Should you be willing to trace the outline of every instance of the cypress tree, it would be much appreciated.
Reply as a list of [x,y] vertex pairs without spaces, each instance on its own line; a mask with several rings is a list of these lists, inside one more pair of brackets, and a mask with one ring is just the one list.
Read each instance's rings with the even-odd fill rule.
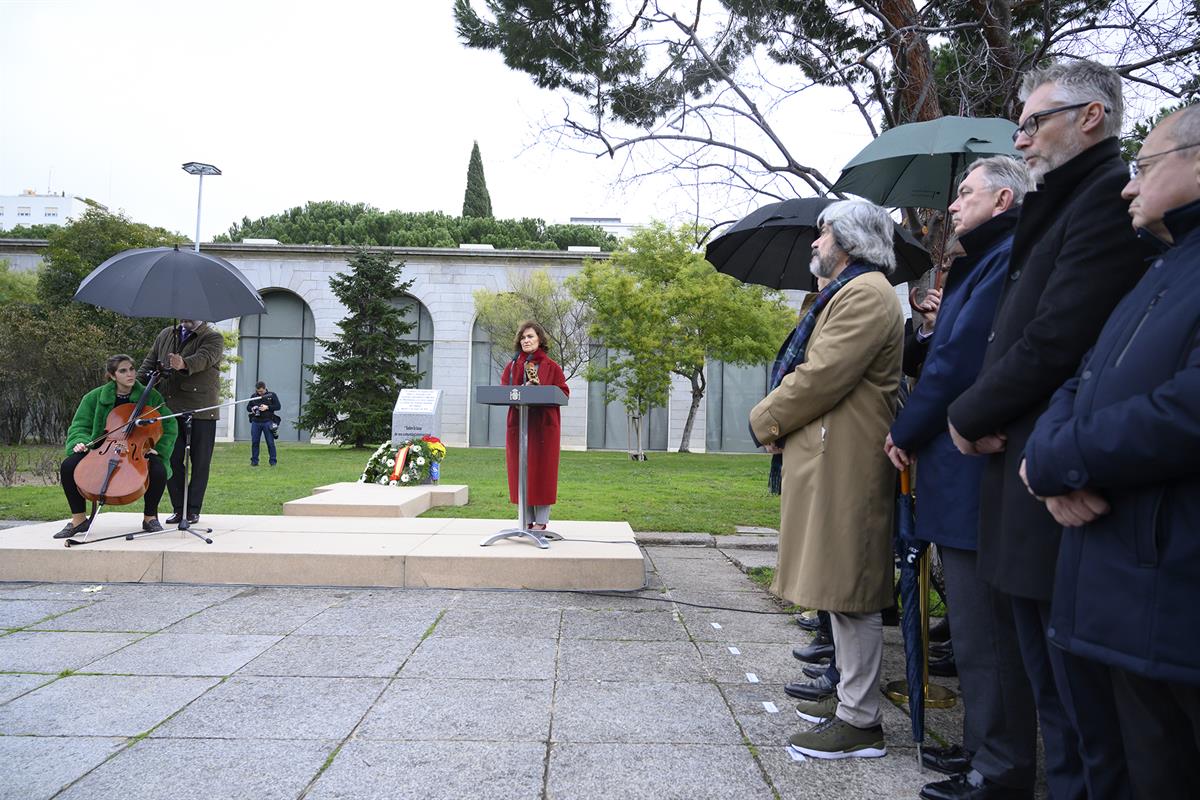
[[467,175],[467,180],[462,212],[462,217],[478,217],[489,218],[493,216],[490,196],[487,188],[479,146],[476,140],[471,153]]
[[395,263],[385,254],[359,250],[348,262],[349,272],[330,279],[330,288],[350,313],[339,322],[340,334],[331,340],[319,339],[318,343],[326,349],[327,359],[310,367],[315,380],[307,382],[308,398],[298,424],[304,429],[329,435],[334,442],[359,447],[389,439],[391,434],[391,415],[399,388],[416,386],[422,376],[412,365],[421,346],[402,338],[415,326],[405,321],[403,311],[391,303],[392,298],[407,291],[413,281],[399,282],[403,262]]

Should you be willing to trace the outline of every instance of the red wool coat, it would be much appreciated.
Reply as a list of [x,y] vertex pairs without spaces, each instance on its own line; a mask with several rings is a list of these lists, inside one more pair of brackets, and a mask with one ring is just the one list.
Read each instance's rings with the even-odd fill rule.
[[[529,408],[527,466],[527,493],[526,502],[530,505],[553,505],[556,501],[560,443],[560,410],[558,406],[533,406]],[[519,460],[519,410],[510,406],[507,419],[506,442],[506,461],[511,503],[518,504]],[[568,396],[569,391],[563,371],[544,351],[538,350],[531,357],[537,365],[539,383],[543,386],[558,386]],[[502,370],[501,385],[520,384],[524,382],[526,356],[522,353],[515,362],[511,362]]]

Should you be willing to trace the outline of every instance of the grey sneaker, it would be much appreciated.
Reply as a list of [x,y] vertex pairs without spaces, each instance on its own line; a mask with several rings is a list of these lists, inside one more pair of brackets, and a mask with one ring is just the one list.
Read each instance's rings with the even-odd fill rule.
[[811,722],[818,723],[834,717],[838,703],[838,698],[836,694],[831,694],[819,700],[802,700],[797,703],[796,712],[801,718]]
[[876,725],[865,729],[855,727],[834,716],[815,726],[810,730],[795,734],[789,738],[790,748],[808,757],[823,759],[870,758],[886,756],[882,725]]

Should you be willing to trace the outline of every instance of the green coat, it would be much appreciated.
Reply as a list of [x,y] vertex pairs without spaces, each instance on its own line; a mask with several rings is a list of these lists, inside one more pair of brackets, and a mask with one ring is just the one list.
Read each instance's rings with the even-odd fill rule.
[[[105,423],[109,413],[114,409],[116,398],[116,383],[110,380],[89,392],[82,398],[68,430],[65,447],[66,454],[71,455],[76,444],[87,444],[101,435],[105,430]],[[167,477],[171,475],[170,459],[178,433],[177,419],[162,420],[162,435],[153,448],[160,456],[167,472]],[[162,396],[156,389],[151,389],[147,398],[147,407],[155,407],[163,417],[172,413],[166,406]],[[135,381],[130,398],[139,398],[144,388],[140,382]]]

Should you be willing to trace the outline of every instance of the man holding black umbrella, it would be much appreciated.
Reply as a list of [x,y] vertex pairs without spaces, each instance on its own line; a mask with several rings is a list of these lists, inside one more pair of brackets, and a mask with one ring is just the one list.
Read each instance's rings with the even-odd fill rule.
[[[181,319],[178,325],[167,327],[158,334],[139,371],[139,379],[144,381],[153,370],[160,369],[164,373],[157,386],[171,409],[176,413],[196,411],[219,404],[220,376],[219,366],[224,350],[224,339],[219,331],[201,320]],[[185,516],[190,524],[198,522],[209,475],[219,409],[212,408],[192,414],[190,426],[181,423],[179,435],[170,457],[171,475],[167,486],[174,513],[167,520],[167,524],[178,524]],[[188,469],[187,508],[184,508],[184,457],[189,443],[191,447],[191,462]]]

